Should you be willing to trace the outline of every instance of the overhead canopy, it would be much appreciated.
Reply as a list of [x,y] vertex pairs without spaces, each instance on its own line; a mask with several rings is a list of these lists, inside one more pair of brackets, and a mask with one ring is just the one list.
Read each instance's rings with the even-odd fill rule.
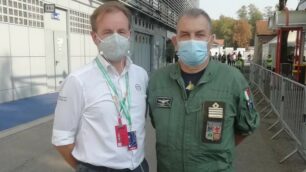
[[[296,41],[297,32],[295,31],[290,31],[288,35],[288,37],[287,41],[288,45],[295,45]],[[275,37],[270,41],[265,44],[277,44],[277,36]]]
[[[274,15],[270,17],[269,18],[269,27],[270,29],[274,29],[288,27],[301,27],[306,28],[306,11],[288,11],[288,14],[287,13],[286,15],[286,11],[276,11]],[[288,26],[287,23],[287,15],[288,15]]]

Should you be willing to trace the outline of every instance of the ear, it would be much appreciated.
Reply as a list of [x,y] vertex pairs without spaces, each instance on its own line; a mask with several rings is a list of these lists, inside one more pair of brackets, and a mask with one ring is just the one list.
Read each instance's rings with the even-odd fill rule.
[[171,39],[172,43],[174,46],[175,47],[175,51],[177,51],[178,50],[177,45],[177,37],[175,36],[174,35]]
[[214,40],[215,42],[216,36],[215,34],[212,34],[209,39],[209,43],[212,44],[213,44]]
[[97,46],[99,43],[99,39],[97,37],[96,32],[92,31],[90,33],[93,41]]
[[216,38],[216,36],[217,35],[213,34],[209,37],[208,44],[208,48],[209,50],[212,46]]

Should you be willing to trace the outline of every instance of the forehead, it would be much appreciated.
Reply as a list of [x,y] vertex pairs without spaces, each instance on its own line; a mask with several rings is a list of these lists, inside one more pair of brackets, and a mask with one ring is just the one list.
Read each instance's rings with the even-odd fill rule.
[[196,17],[192,16],[182,16],[177,25],[177,31],[178,33],[182,31],[194,32],[202,30],[207,31],[205,32],[210,33],[210,28],[208,20],[204,16],[200,15]]
[[101,28],[103,28],[111,26],[116,26],[127,27],[128,29],[129,25],[129,20],[127,16],[121,11],[117,10],[113,10],[115,11],[110,11],[101,13],[97,18],[96,22],[98,27]]

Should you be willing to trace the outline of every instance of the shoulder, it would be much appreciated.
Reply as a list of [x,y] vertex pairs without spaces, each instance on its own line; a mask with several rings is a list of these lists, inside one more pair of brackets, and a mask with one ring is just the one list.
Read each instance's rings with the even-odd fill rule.
[[135,64],[131,64],[130,69],[134,72],[138,72],[140,74],[147,74],[147,71],[142,67]]
[[220,75],[227,75],[227,76],[232,74],[236,75],[235,74],[240,71],[236,68],[232,66],[227,65],[227,64],[219,62],[220,61],[210,61],[209,64],[211,69],[212,67],[214,71]]
[[158,88],[160,89],[163,88],[167,88],[171,85],[172,81],[180,75],[178,72],[179,72],[178,68],[178,64],[171,64],[171,65],[161,68],[155,71],[150,75],[149,86],[149,91],[152,90],[154,90]]
[[96,69],[95,63],[93,61],[81,67],[70,73],[66,79],[67,80],[76,80],[81,83],[84,82],[89,79],[94,77],[97,70]]
[[245,78],[241,72],[236,67],[230,66],[226,64],[218,62],[212,62],[208,65],[213,65],[210,67],[214,68],[214,70],[216,74],[216,79],[219,81],[224,83],[225,82],[236,88],[246,87],[248,84]]
[[155,71],[151,74],[150,79],[151,81],[162,80],[169,78],[171,72],[173,72],[177,70],[178,64],[171,64],[171,65],[164,67],[161,68]]
[[131,64],[129,71],[129,75],[132,75],[130,76],[138,79],[142,79],[144,82],[148,82],[148,75],[146,70],[140,66],[133,64]]

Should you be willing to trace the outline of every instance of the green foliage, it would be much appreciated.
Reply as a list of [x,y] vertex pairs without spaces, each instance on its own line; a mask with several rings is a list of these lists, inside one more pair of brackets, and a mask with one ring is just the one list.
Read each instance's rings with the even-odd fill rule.
[[238,19],[240,20],[236,20],[230,17],[228,17],[221,15],[218,20],[214,20],[212,23],[213,29],[213,33],[216,34],[217,38],[220,39],[224,39],[225,45],[226,46],[233,46],[246,47],[250,45],[254,45],[254,38],[256,25],[256,21],[258,20],[262,20],[264,15],[265,17],[266,16],[271,15],[272,11],[272,7],[266,7],[266,9],[265,14],[263,14],[254,4],[250,4],[247,6],[243,6],[237,11]]
[[242,47],[247,48],[249,45],[250,40],[252,35],[251,30],[251,26],[248,22],[247,20],[237,20],[235,23],[233,30],[233,41],[235,45],[234,47]]
[[244,4],[237,12],[237,14],[240,20],[241,19],[248,19],[248,11],[246,6]]
[[233,33],[233,28],[235,23],[235,19],[228,17],[226,17],[222,15],[223,16],[220,16],[219,20],[214,20],[212,23],[213,28],[212,29],[213,33],[216,34],[217,38],[224,39],[225,45],[226,46],[233,46],[234,44],[232,39]]

